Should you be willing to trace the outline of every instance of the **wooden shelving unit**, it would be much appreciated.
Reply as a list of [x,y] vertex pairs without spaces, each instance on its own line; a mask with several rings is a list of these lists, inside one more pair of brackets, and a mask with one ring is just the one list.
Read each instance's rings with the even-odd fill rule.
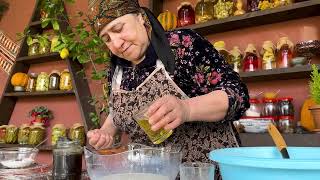
[[51,96],[49,97],[56,96],[68,96],[76,94],[72,90],[70,91],[52,90],[49,90],[51,91],[37,92],[17,92],[5,93],[4,96],[7,97],[26,97],[47,96],[45,97]]
[[49,53],[47,54],[31,56],[23,56],[16,59],[17,63],[18,62],[29,64],[33,64],[42,63],[58,61],[64,61],[62,60],[61,59],[59,53]]

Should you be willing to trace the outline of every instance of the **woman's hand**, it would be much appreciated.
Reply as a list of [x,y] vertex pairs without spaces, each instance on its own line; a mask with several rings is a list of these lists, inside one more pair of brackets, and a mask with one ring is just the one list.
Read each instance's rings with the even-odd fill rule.
[[189,116],[190,112],[188,103],[186,101],[178,99],[177,97],[168,95],[161,98],[156,101],[150,106],[148,110],[149,122],[152,126],[151,130],[156,131],[162,128],[166,130],[171,130],[176,128],[180,125],[189,120]]
[[113,143],[113,137],[108,133],[104,130],[100,129],[94,129],[96,130],[92,130],[87,133],[88,140],[90,145],[94,147],[97,150],[102,149],[106,149],[111,147]]

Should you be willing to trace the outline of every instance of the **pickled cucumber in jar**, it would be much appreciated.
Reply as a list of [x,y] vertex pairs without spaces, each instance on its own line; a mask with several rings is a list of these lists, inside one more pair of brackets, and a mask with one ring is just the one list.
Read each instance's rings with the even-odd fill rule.
[[28,142],[29,145],[36,145],[43,141],[45,138],[45,128],[44,128],[42,123],[34,123],[34,125],[29,129],[31,129],[30,132]]
[[64,69],[60,76],[60,84],[59,86],[60,90],[72,90],[72,86],[71,75],[69,71],[70,70]]
[[195,8],[195,22],[198,23],[203,23],[213,19],[213,5],[211,1],[207,0],[198,0],[198,2]]
[[82,147],[83,146],[85,145],[85,130],[83,125],[79,123],[75,123],[70,129],[69,135],[69,139],[73,141],[78,141]]
[[51,143],[52,145],[56,145],[56,144],[60,137],[66,137],[66,129],[64,125],[62,124],[57,124],[53,126],[52,130],[51,141],[52,141]]
[[9,125],[7,128],[5,139],[5,142],[8,144],[15,144],[17,142],[18,136],[18,128],[14,125]]
[[30,126],[26,125],[28,124],[24,124],[20,126],[18,134],[18,143],[24,145],[24,144],[28,144],[28,142],[30,131]]

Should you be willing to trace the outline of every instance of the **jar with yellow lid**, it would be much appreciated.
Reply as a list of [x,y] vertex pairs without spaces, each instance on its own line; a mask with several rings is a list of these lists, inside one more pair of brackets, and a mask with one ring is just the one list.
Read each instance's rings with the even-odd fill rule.
[[217,0],[214,6],[214,18],[219,19],[227,18],[228,17],[233,15],[234,8],[234,4],[233,0]]
[[0,143],[5,143],[5,138],[7,129],[7,125],[3,125],[1,126],[0,127]]
[[242,54],[238,46],[234,46],[232,50],[230,51],[231,59],[230,57],[231,62],[231,66],[232,66],[234,71],[239,73],[241,70],[241,63],[243,55]]
[[19,129],[18,136],[18,143],[22,145],[28,144],[28,142],[30,131],[30,126],[26,124],[22,124]]
[[34,125],[30,127],[30,132],[28,142],[29,145],[36,145],[43,141],[45,138],[45,128],[43,127],[43,123],[34,123]]
[[72,90],[72,86],[71,75],[69,71],[70,70],[65,69],[61,72],[60,79],[60,84],[59,86],[60,90]]
[[8,125],[7,128],[5,138],[5,142],[8,144],[15,144],[17,142],[18,136],[18,128],[14,125]]
[[63,124],[57,124],[53,126],[52,130],[51,139],[51,143],[52,145],[56,145],[56,144],[60,137],[67,137],[66,128]]
[[85,145],[85,129],[83,125],[79,123],[75,123],[70,129],[69,135],[69,139],[73,141],[78,141],[82,147],[83,146]]
[[48,91],[49,81],[49,77],[47,73],[43,72],[41,72],[37,78],[36,89],[36,91]]
[[203,23],[209,21],[213,19],[213,5],[211,1],[209,0],[198,0],[198,2],[195,8],[195,21],[198,25],[198,23]]
[[261,52],[262,60],[262,69],[267,70],[271,69],[275,69],[276,67],[275,50],[275,48],[274,44],[270,41],[264,41],[263,45],[262,46]]
[[286,68],[290,67],[292,62],[291,63],[293,56],[293,49],[294,45],[293,44],[289,39],[288,37],[281,37],[277,43],[277,57],[276,59],[277,63],[277,67],[280,68]]

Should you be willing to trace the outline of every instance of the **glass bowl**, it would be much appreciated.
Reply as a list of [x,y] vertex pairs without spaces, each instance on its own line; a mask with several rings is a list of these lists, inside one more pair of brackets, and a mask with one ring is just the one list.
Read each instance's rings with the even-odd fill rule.
[[36,149],[25,147],[19,147],[15,148],[6,148],[0,149],[0,163],[2,166],[2,167],[11,169],[24,168],[28,167],[34,164],[35,162],[35,158],[38,153],[38,149]]

